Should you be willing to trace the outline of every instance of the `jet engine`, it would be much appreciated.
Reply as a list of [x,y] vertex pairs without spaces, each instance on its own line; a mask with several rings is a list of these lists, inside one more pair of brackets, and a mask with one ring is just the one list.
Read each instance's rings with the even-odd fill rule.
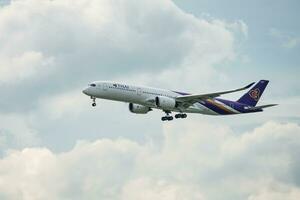
[[155,102],[156,106],[164,110],[171,110],[177,107],[177,104],[175,99],[163,96],[160,96],[155,98]]
[[145,114],[152,110],[150,107],[148,107],[141,105],[137,104],[129,103],[129,108],[130,112],[137,114]]

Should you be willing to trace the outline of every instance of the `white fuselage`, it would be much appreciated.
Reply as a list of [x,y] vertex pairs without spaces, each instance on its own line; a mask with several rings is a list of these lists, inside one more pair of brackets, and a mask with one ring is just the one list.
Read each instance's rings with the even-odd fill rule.
[[[174,99],[181,94],[174,92],[170,90],[154,88],[141,86],[136,86],[106,81],[95,81],[87,88],[82,92],[92,97],[111,100],[132,103],[159,109],[161,108],[155,106],[154,98],[158,97],[166,97]],[[181,112],[192,113],[199,113],[213,115],[217,115],[217,113],[211,110],[199,103],[196,103],[191,106],[185,109],[181,108],[176,108],[168,110],[169,111]]]

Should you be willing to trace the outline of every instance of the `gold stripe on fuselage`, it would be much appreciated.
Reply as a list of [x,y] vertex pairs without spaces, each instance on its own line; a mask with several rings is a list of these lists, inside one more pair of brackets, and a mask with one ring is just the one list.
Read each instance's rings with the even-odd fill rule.
[[228,112],[228,114],[236,114],[234,112],[228,109],[222,105],[223,104],[218,103],[215,101],[211,99],[207,99],[206,101],[210,103],[223,110],[224,111]]

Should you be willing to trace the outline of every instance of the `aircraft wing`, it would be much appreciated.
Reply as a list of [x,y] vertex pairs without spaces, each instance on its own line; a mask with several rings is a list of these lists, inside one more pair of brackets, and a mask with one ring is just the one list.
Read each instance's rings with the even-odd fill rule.
[[211,99],[217,97],[221,95],[235,92],[247,89],[251,87],[255,82],[252,83],[244,87],[233,90],[224,91],[222,92],[210,93],[204,94],[200,94],[184,95],[176,97],[176,101],[183,103],[193,104],[194,103],[202,100]]

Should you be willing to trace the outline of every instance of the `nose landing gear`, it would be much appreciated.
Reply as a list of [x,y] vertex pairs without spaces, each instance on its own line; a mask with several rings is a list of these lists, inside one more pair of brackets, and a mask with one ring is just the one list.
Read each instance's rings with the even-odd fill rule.
[[92,106],[95,107],[96,105],[96,98],[95,97],[91,97],[91,98],[93,101]]

